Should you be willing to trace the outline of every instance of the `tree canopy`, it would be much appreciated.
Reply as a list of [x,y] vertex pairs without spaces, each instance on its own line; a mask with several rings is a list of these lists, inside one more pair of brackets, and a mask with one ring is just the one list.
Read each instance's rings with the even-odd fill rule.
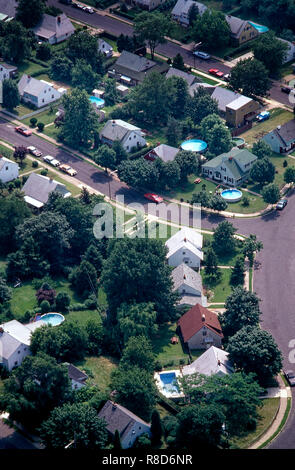
[[164,14],[157,12],[143,12],[135,16],[134,23],[134,27],[135,35],[138,37],[139,41],[146,41],[151,52],[151,57],[153,61],[154,58],[155,48],[160,44],[166,42],[165,36],[168,35],[171,25],[170,21]]
[[235,90],[241,90],[244,95],[250,96],[254,95],[259,96],[265,96],[270,88],[271,86],[271,82],[268,77],[268,71],[265,66],[262,62],[254,58],[250,58],[241,60],[231,69],[230,82],[230,86]]

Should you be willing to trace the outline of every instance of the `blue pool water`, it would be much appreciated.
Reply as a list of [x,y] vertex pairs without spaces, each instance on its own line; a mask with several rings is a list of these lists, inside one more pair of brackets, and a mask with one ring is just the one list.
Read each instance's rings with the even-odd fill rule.
[[102,98],[99,98],[94,96],[90,96],[89,99],[91,102],[96,104],[96,106],[100,108],[104,106],[105,102]]
[[221,196],[228,202],[238,202],[242,197],[242,193],[240,190],[234,189],[227,189],[222,191]]
[[60,324],[65,320],[64,316],[58,313],[47,313],[49,314],[42,315],[40,319],[45,322],[53,326],[56,326]]
[[258,30],[259,33],[263,33],[269,31],[269,28],[265,26],[257,24],[253,22],[249,21],[249,22],[254,28]]
[[184,150],[198,152],[205,150],[207,148],[207,144],[205,141],[197,139],[192,139],[190,140],[185,141],[181,144],[181,148]]
[[169,393],[179,393],[179,388],[177,384],[177,381],[175,372],[168,372],[166,373],[161,373],[159,374],[162,385],[164,390]]

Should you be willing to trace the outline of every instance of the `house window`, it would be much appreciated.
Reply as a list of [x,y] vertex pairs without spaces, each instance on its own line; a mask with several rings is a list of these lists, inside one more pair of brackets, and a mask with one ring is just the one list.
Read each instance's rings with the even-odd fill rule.
[[18,363],[19,362],[15,361],[14,365],[17,365]]
[[54,95],[52,95],[51,98],[54,99]]
[[44,99],[42,99],[43,104],[44,103]]
[[9,168],[7,165],[5,168],[6,172]]
[[206,336],[207,335],[207,331],[205,329],[202,333],[203,336]]
[[20,354],[20,350],[19,349],[18,354]]

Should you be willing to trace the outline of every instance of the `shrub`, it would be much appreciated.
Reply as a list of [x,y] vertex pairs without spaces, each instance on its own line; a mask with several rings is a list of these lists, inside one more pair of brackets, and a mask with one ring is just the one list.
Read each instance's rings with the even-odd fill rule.
[[30,123],[32,127],[35,127],[37,123],[38,119],[37,121],[37,118],[33,117],[30,119]]
[[44,168],[46,169],[44,169],[40,172],[42,176],[47,176],[48,172],[48,169]]
[[44,129],[44,125],[45,127],[44,123],[40,122],[38,122],[37,126],[39,131],[42,132]]
[[47,313],[49,312],[51,308],[49,302],[47,300],[43,300],[40,305],[40,308],[43,315],[43,313]]
[[33,161],[32,164],[33,169],[34,168],[38,168],[39,164],[38,161]]
[[248,207],[250,204],[250,200],[248,196],[246,195],[244,195],[241,202],[244,207]]

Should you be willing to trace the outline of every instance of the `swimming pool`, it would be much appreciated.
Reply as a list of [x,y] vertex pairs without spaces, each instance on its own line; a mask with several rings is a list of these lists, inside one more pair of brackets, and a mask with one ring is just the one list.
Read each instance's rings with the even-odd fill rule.
[[65,319],[64,316],[58,313],[49,313],[42,315],[40,319],[41,320],[53,326],[57,326],[62,323]]
[[162,387],[162,388],[165,392],[172,393],[179,393],[179,386],[178,388],[176,373],[174,372],[164,372],[159,374],[160,379]]
[[269,28],[265,26],[257,24],[253,22],[249,21],[249,22],[259,33],[263,33],[269,31]]
[[234,137],[232,140],[232,141],[234,145],[235,146],[239,148],[243,148],[245,145],[245,140],[242,138],[238,137]]
[[89,99],[92,102],[90,103],[94,103],[98,108],[100,108],[104,107],[105,101],[101,98],[99,98],[95,96],[90,96]]
[[226,189],[221,192],[221,195],[226,201],[227,202],[231,203],[238,202],[240,201],[242,197],[242,193],[240,190],[236,189]]
[[196,152],[200,152],[206,149],[207,148],[207,144],[205,141],[197,139],[193,139],[185,141],[181,144],[181,149],[183,150]]

